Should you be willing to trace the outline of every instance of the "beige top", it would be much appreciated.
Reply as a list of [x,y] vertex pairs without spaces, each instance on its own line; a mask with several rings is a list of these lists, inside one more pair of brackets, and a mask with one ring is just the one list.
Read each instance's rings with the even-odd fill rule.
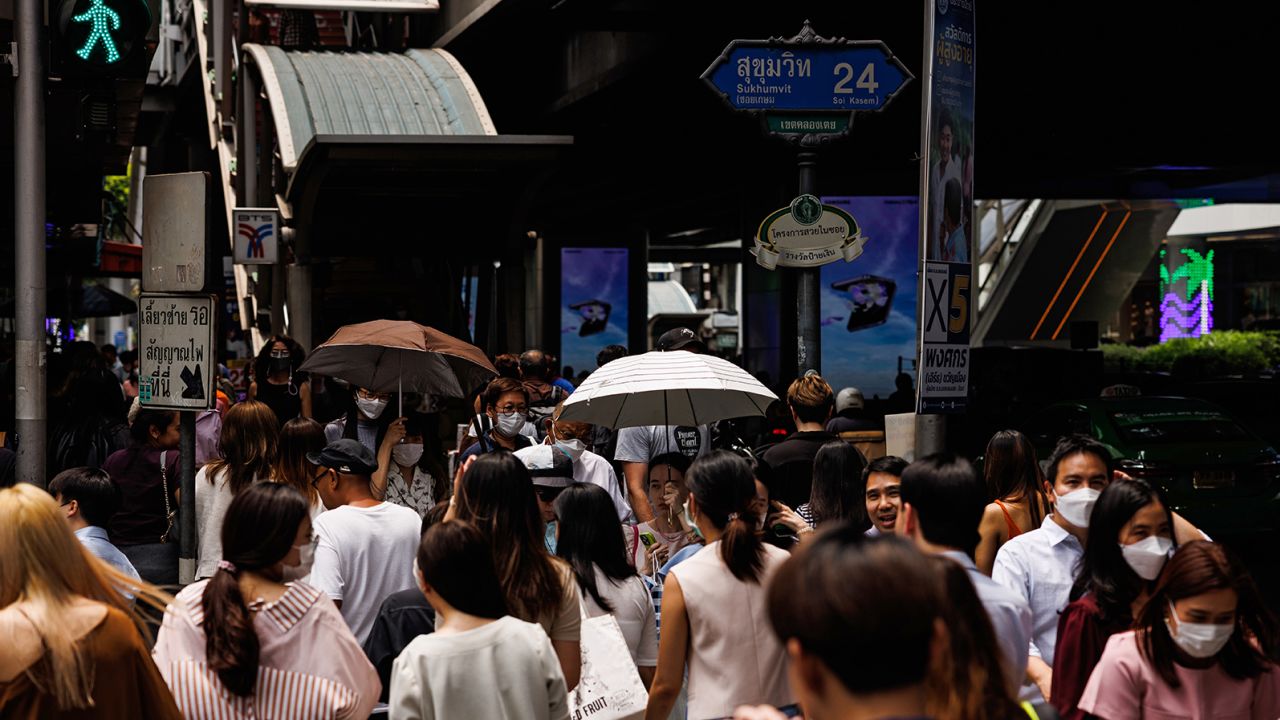
[[743,704],[784,706],[795,702],[787,677],[787,657],[770,624],[767,609],[767,588],[769,579],[789,556],[787,552],[769,545],[763,545],[764,560],[760,583],[743,582],[735,578],[719,555],[719,542],[714,542],[673,568],[670,573],[677,578],[684,597],[690,624],[690,649],[688,659],[688,716],[690,720],[701,720],[731,716],[736,707]]

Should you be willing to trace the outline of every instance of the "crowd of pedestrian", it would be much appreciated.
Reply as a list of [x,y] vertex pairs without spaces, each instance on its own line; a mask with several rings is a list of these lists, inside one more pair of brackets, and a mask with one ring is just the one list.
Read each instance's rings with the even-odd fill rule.
[[[265,342],[245,398],[223,394],[203,425],[207,448],[195,481],[195,515],[179,514],[179,414],[126,404],[131,366],[81,347],[69,357],[48,492],[23,484],[0,492],[0,716],[20,718],[501,718],[505,719],[926,718],[957,720],[1044,718],[1280,718],[1280,630],[1239,561],[1175,512],[1158,486],[1119,474],[1106,447],[1086,436],[1065,436],[1042,465],[1028,439],[1014,430],[992,436],[979,469],[959,456],[869,457],[850,438],[872,427],[861,394],[849,387],[838,394],[815,373],[793,381],[782,401],[796,429],[782,441],[748,450],[715,425],[601,428],[564,417],[573,372],[537,349],[496,359],[500,374],[467,402],[458,448],[446,456],[438,404],[355,386],[340,390],[299,371],[306,351],[288,337]],[[197,540],[194,582],[179,588],[178,534],[183,523],[193,523]],[[658,340],[662,352],[705,352],[697,333],[677,328]],[[347,409],[325,416],[316,409],[344,395]],[[601,366],[626,354],[612,345],[597,358]]]

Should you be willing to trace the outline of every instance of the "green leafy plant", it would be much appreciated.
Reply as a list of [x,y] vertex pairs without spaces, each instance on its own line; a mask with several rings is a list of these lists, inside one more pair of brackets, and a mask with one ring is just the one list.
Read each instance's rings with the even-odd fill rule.
[[1255,376],[1272,370],[1280,366],[1280,335],[1263,332],[1224,331],[1211,333],[1200,338],[1190,339],[1174,339],[1162,344],[1141,348],[1119,345],[1103,346],[1106,370],[1110,372],[1167,372],[1181,377],[1194,378],[1207,378],[1237,375]]

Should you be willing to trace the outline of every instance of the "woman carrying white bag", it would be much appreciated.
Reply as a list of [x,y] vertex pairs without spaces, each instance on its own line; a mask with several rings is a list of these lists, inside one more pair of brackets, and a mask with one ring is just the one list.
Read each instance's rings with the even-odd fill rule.
[[570,695],[570,705],[575,718],[628,718],[642,715],[647,702],[646,688],[652,682],[657,662],[657,629],[653,603],[647,587],[628,561],[626,546],[609,494],[599,486],[577,483],[565,489],[554,502],[558,523],[557,555],[571,565],[581,593],[583,608],[582,639],[583,673],[579,686]]

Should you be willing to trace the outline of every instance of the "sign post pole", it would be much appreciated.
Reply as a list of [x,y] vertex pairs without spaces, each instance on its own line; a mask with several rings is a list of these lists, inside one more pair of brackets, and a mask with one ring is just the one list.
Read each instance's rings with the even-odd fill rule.
[[[797,373],[802,376],[809,370],[821,373],[820,294],[820,267],[797,268],[796,298],[797,302]],[[798,152],[799,195],[816,195],[817,154],[809,149]]]
[[[795,269],[795,298],[797,316],[795,353],[798,374],[821,370],[820,266],[843,258],[848,263],[860,256],[865,239],[847,212],[841,219],[817,198],[816,178],[817,146],[849,134],[855,113],[882,110],[914,76],[879,40],[859,41],[818,36],[807,20],[799,33],[789,38],[775,37],[764,40],[733,40],[701,77],[734,110],[760,115],[765,133],[798,146],[799,194],[792,204],[790,217],[775,225],[787,209],[773,213],[762,223],[754,252],[760,265],[772,271],[777,265]],[[832,235],[840,226],[850,231],[845,236]]]
[[179,583],[185,586],[195,581],[196,568],[195,475],[195,431],[196,416],[195,412],[180,412],[180,485],[181,491],[179,501],[180,532]]

